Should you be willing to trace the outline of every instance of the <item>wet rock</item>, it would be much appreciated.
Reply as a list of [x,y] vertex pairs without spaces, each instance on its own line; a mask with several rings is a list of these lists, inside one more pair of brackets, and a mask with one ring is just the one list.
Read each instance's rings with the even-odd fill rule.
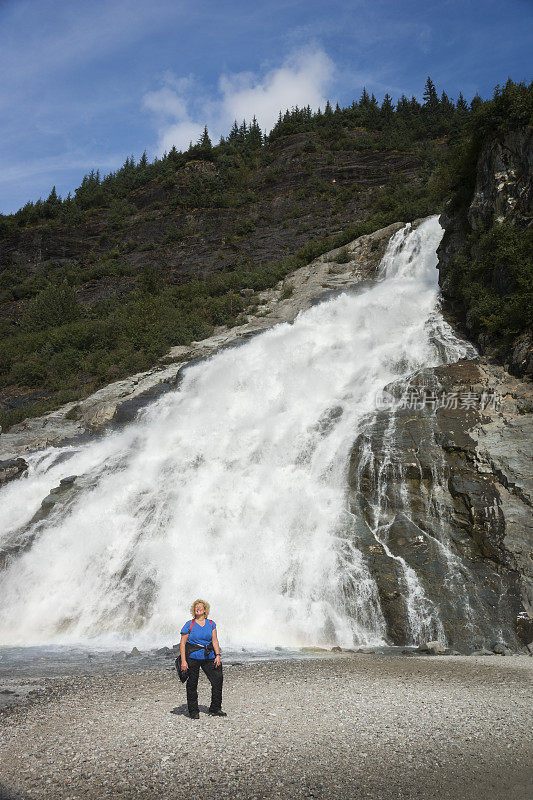
[[[393,430],[389,411],[380,411],[354,443],[349,467],[350,509],[353,515],[352,534],[375,581],[388,636],[395,645],[405,645],[413,638],[408,611],[406,577],[401,568],[402,562],[415,573],[419,586],[419,609],[427,629],[416,633],[428,642],[444,634],[450,647],[469,652],[473,645],[487,647],[500,629],[511,648],[518,648],[516,617],[521,609],[533,611],[533,562],[528,557],[532,535],[531,509],[533,489],[529,466],[532,456],[533,418],[518,413],[517,403],[533,394],[533,389],[484,359],[466,360],[419,372],[401,392],[442,392],[451,396],[486,389],[509,398],[504,409],[475,406],[430,408],[416,407],[395,410]],[[375,510],[382,507],[379,532],[375,535]],[[386,387],[394,397],[395,385]]]
[[172,655],[173,653],[172,649],[166,646],[155,650],[155,655],[158,656],[163,656]]
[[142,657],[142,653],[135,647],[133,647],[131,651],[127,653],[126,658],[138,657]]
[[482,649],[476,650],[471,653],[472,656],[492,656],[495,654],[490,650],[486,649]]
[[446,648],[441,642],[437,641],[428,641],[420,644],[418,648],[419,652],[424,652],[431,655],[444,655],[446,652]]
[[60,480],[59,485],[51,489],[49,493],[41,502],[41,507],[29,523],[31,525],[45,518],[58,504],[61,506],[68,502],[76,494],[76,483],[78,476],[72,475]]
[[339,653],[342,652],[342,648],[338,646],[335,646],[331,648],[331,652],[335,652]]
[[0,460],[0,487],[5,484],[23,475],[28,470],[28,463],[22,458],[12,458],[14,459]]
[[57,501],[57,497],[51,493],[41,501],[41,509],[44,511],[48,511],[52,509],[55,505]]
[[525,644],[527,645],[533,642],[533,618],[528,615],[524,610],[518,614],[516,621],[516,630],[518,638]]
[[506,656],[507,655],[512,655],[512,651],[505,644],[501,642],[493,643],[492,650],[494,654]]

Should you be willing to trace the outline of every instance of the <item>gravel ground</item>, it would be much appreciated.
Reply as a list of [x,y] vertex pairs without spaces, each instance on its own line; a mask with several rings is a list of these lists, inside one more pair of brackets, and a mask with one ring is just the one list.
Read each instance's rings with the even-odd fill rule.
[[187,798],[332,798],[373,798],[380,800],[449,798],[530,800],[533,778],[531,762],[533,659],[526,657],[393,657],[360,654],[313,660],[226,666],[223,702],[228,718],[207,717],[208,683],[203,673],[200,678],[200,721],[190,720],[186,714],[184,689],[171,670],[129,674],[40,680],[40,689],[25,703],[5,710],[0,717],[1,797],[49,800],[121,798],[135,800]]

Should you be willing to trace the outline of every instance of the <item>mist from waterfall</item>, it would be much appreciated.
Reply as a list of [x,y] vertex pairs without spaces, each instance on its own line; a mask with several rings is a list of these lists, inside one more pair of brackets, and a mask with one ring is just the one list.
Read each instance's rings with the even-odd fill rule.
[[[185,370],[180,386],[143,410],[134,423],[89,443],[32,454],[27,477],[7,485],[0,493],[0,547],[11,552],[0,578],[0,644],[119,642],[134,638],[136,643],[166,643],[176,637],[194,597],[208,599],[225,645],[278,646],[378,644],[384,640],[385,628],[375,583],[347,526],[346,479],[351,447],[365,421],[375,412],[376,398],[386,385],[423,368],[475,354],[472,347],[456,337],[439,312],[436,249],[443,233],[435,216],[414,229],[408,225],[392,237],[374,285],[364,291],[341,294],[300,313],[293,324],[279,324],[238,348],[227,349]],[[31,522],[44,496],[65,476],[77,474],[76,489],[43,520]]]

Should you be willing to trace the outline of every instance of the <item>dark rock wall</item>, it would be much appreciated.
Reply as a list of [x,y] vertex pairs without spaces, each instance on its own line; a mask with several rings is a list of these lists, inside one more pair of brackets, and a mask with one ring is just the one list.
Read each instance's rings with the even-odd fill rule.
[[[448,645],[459,650],[488,647],[501,639],[514,648],[527,644],[524,621],[517,623],[518,614],[525,611],[529,618],[533,609],[533,551],[531,504],[533,495],[531,429],[531,388],[503,371],[481,359],[420,371],[406,389],[421,398],[424,392],[458,400],[434,409],[429,403],[377,412],[359,436],[352,450],[349,474],[349,504],[357,523],[353,531],[377,586],[390,640],[396,644],[417,644],[424,639],[444,637]],[[482,407],[482,391],[487,393]]]
[[[469,310],[462,301],[450,273],[451,260],[457,255],[474,256],[468,241],[469,235],[489,230],[495,223],[506,222],[524,228],[533,226],[533,129],[527,127],[502,134],[490,136],[485,141],[479,154],[475,187],[467,209],[447,210],[441,216],[440,222],[446,231],[438,251],[439,259],[439,283],[448,309],[471,337],[475,335],[469,320]],[[475,338],[483,354],[497,356],[514,375],[533,377],[533,335],[527,331],[510,344],[501,348],[502,343],[484,332]],[[508,287],[508,277],[504,267],[500,266],[490,276],[490,285],[504,293]]]
[[530,224],[533,207],[533,128],[525,128],[507,132],[503,137],[492,137],[486,140],[482,148],[478,162],[476,186],[467,214],[469,224],[473,230],[489,228],[495,221],[500,222],[508,220],[523,226]]

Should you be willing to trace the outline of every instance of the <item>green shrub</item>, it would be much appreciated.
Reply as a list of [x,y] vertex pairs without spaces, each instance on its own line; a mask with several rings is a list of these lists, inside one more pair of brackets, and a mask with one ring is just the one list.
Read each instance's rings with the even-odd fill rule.
[[285,282],[282,289],[280,296],[281,301],[282,300],[290,298],[294,293],[294,288],[292,284],[288,282]]
[[[495,224],[488,232],[472,234],[466,252],[455,257],[450,266],[449,277],[454,286],[454,290],[468,312],[469,322],[474,332],[495,334],[505,338],[512,338],[533,326],[533,230],[525,231],[507,223]],[[474,257],[469,256],[471,252],[475,253]]]
[[76,298],[74,291],[65,280],[61,285],[51,284],[34,297],[31,300],[23,321],[24,327],[28,330],[43,330],[49,327],[60,325],[78,319],[82,313],[82,309]]
[[345,264],[351,262],[351,257],[347,247],[343,247],[331,260],[339,264]]

